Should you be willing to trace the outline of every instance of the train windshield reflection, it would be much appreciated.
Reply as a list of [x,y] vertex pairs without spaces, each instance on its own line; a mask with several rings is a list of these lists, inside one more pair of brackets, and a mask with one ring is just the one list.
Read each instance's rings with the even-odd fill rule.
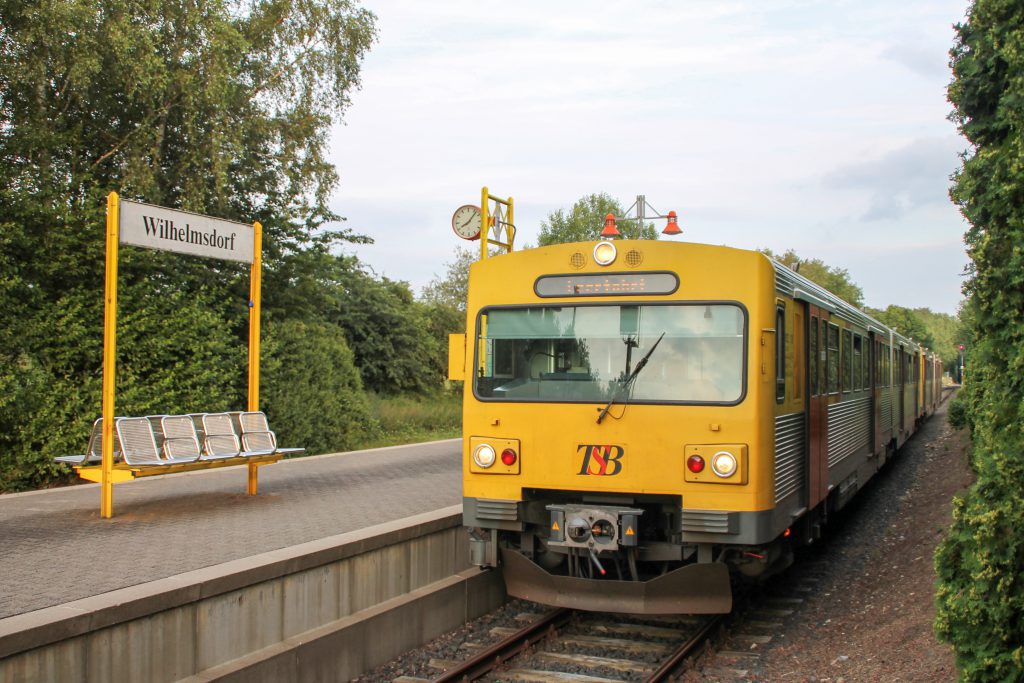
[[667,305],[549,306],[485,309],[479,319],[477,333],[477,363],[474,381],[475,394],[481,399],[519,401],[607,402],[663,333],[665,338],[629,388],[629,402],[735,403],[743,397],[745,313],[735,304],[680,303]]

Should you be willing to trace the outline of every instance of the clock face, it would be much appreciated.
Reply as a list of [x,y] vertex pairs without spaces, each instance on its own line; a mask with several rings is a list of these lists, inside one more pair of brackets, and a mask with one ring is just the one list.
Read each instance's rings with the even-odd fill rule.
[[481,230],[481,212],[478,207],[471,205],[465,205],[458,208],[454,213],[452,219],[452,226],[455,234],[464,239],[469,240],[474,240],[479,239]]

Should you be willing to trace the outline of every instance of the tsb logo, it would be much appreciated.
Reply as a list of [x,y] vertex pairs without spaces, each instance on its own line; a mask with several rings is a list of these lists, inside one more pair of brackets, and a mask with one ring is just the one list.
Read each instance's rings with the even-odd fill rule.
[[622,469],[621,459],[624,454],[624,447],[617,445],[599,445],[579,444],[577,452],[583,451],[582,465],[577,475],[612,476],[619,474]]

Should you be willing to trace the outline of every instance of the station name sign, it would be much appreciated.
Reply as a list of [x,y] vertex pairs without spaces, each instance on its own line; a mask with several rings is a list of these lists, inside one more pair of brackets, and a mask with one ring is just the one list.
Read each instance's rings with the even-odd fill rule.
[[119,203],[119,243],[200,256],[252,263],[254,259],[254,227],[250,225],[121,199]]

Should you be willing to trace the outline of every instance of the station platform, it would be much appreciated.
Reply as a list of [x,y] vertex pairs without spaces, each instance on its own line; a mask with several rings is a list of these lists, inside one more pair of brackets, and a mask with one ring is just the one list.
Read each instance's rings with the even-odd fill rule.
[[99,515],[100,485],[92,484],[0,496],[0,619],[296,545],[451,506],[461,504],[461,439],[283,460],[261,470],[259,496],[245,495],[246,467],[191,472],[122,482],[114,486],[114,518],[102,520]]

